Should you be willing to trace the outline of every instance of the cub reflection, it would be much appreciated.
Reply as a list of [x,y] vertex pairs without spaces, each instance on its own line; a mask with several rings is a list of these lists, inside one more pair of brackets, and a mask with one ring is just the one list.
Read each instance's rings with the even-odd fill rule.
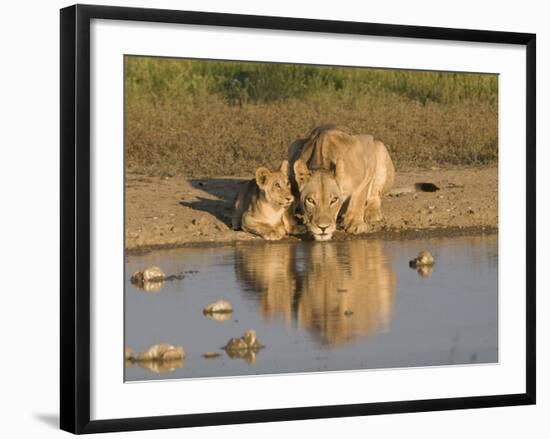
[[358,337],[386,330],[390,320],[393,307],[396,278],[384,255],[382,241],[353,241],[318,243],[285,243],[256,246],[248,245],[237,248],[236,269],[237,277],[245,286],[246,290],[258,295],[260,316],[265,319],[282,318],[289,324],[295,322],[315,335],[323,343],[334,345],[347,343]]
[[248,245],[238,246],[236,250],[236,269],[237,277],[245,286],[246,290],[255,294],[259,294],[259,312],[262,318],[269,321],[275,318],[282,318],[290,324],[292,312],[292,304],[295,294],[297,278],[296,271],[296,255],[297,245],[292,243],[270,243],[262,245]]

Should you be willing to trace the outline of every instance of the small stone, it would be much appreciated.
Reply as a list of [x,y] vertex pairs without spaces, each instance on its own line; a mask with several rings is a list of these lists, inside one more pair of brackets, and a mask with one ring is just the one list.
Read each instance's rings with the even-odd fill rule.
[[448,182],[447,188],[451,189],[458,188],[464,188],[464,185],[460,183],[456,183],[450,182],[449,184]]
[[152,282],[156,282],[163,281],[165,277],[164,273],[159,267],[155,266],[150,267],[146,268],[142,271],[135,272],[131,278],[132,283],[140,284],[141,283]]
[[229,352],[231,351],[254,350],[258,350],[264,347],[257,341],[255,330],[250,329],[244,332],[244,336],[236,338],[231,338],[228,342],[224,347],[225,350]]
[[134,358],[134,351],[130,348],[125,348],[125,360],[133,360]]
[[220,357],[221,355],[220,353],[216,352],[207,352],[201,355],[207,359],[211,359]]
[[429,251],[425,250],[419,253],[416,258],[410,261],[409,264],[410,267],[414,268],[422,266],[430,266],[434,265],[434,259],[432,255]]
[[232,305],[227,301],[222,299],[220,299],[208,305],[203,309],[203,313],[205,314],[226,313],[232,313],[233,311]]
[[161,343],[150,347],[147,351],[141,352],[137,358],[137,361],[169,361],[180,360],[185,357],[185,353],[182,346],[176,346],[169,344],[165,343]]

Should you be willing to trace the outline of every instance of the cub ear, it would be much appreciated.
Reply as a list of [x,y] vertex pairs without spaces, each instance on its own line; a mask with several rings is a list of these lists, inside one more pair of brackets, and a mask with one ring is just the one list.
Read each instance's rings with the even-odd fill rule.
[[255,177],[257,185],[261,188],[262,188],[266,185],[267,181],[268,178],[271,172],[267,168],[263,167],[259,167],[256,171]]
[[311,174],[304,161],[300,159],[295,162],[293,167],[296,180],[298,184],[299,188],[301,188],[309,181]]
[[345,170],[344,159],[340,158],[336,160],[334,172],[335,178],[338,184],[342,182],[345,177]]
[[287,177],[288,177],[288,172],[289,164],[288,160],[283,160],[281,163],[279,170],[281,172]]

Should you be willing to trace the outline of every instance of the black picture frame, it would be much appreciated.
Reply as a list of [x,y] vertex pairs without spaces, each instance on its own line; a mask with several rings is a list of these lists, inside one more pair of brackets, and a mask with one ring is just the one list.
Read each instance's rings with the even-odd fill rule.
[[[536,186],[536,150],[536,38],[536,34],[366,23],[184,11],[83,5],[75,5],[60,10],[60,60],[61,202],[60,343],[60,425],[63,430],[75,433],[89,433],[246,423],[396,413],[535,404],[536,398],[536,296]],[[90,145],[90,23],[92,19],[120,20],[314,32],[510,44],[526,46],[526,144],[527,148],[526,241],[526,392],[518,394],[323,406],[216,413],[189,414],[121,419],[90,420]]]

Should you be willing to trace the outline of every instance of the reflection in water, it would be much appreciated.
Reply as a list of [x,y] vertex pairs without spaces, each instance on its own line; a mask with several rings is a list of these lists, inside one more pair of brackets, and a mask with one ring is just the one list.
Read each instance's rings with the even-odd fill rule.
[[164,285],[164,279],[159,281],[137,282],[133,282],[134,286],[135,286],[142,291],[149,293],[157,293],[161,291]]
[[159,373],[165,373],[172,372],[177,369],[183,368],[184,364],[184,359],[166,360],[158,360],[142,361],[138,361],[137,364],[141,367],[152,372]]
[[[135,349],[124,353],[127,367],[123,374],[127,381],[229,376],[243,375],[429,366],[451,364],[490,363],[498,361],[498,236],[489,237],[393,241],[360,240],[321,243],[317,242],[249,243],[168,250],[128,257],[126,271],[130,273],[148,266],[160,266],[165,272],[185,274],[185,278],[173,282],[166,280],[161,294],[147,294],[136,288],[126,275],[125,314],[125,346]],[[151,356],[165,356],[170,349],[157,345],[161,340],[181,344],[185,349],[186,361],[137,361],[139,354],[148,351]],[[244,338],[243,333],[250,328],[254,329],[265,348],[257,353],[249,349],[223,349],[230,337]],[[229,302],[234,309],[233,316],[222,324],[204,317],[202,309],[221,298]],[[432,252],[436,264],[430,278],[409,268],[409,262],[422,248]]]
[[432,274],[434,270],[434,265],[428,265],[426,266],[417,266],[416,269],[417,272],[420,278],[429,278]]
[[242,246],[237,248],[236,267],[237,277],[249,290],[259,295],[260,315],[267,320],[281,316],[289,325],[294,318],[300,327],[307,329],[325,343],[331,345],[344,344],[358,337],[386,330],[389,323],[393,307],[396,282],[394,273],[389,266],[383,252],[383,243],[378,241],[368,242],[355,241],[339,243],[316,243],[306,246],[273,244],[261,246]]

